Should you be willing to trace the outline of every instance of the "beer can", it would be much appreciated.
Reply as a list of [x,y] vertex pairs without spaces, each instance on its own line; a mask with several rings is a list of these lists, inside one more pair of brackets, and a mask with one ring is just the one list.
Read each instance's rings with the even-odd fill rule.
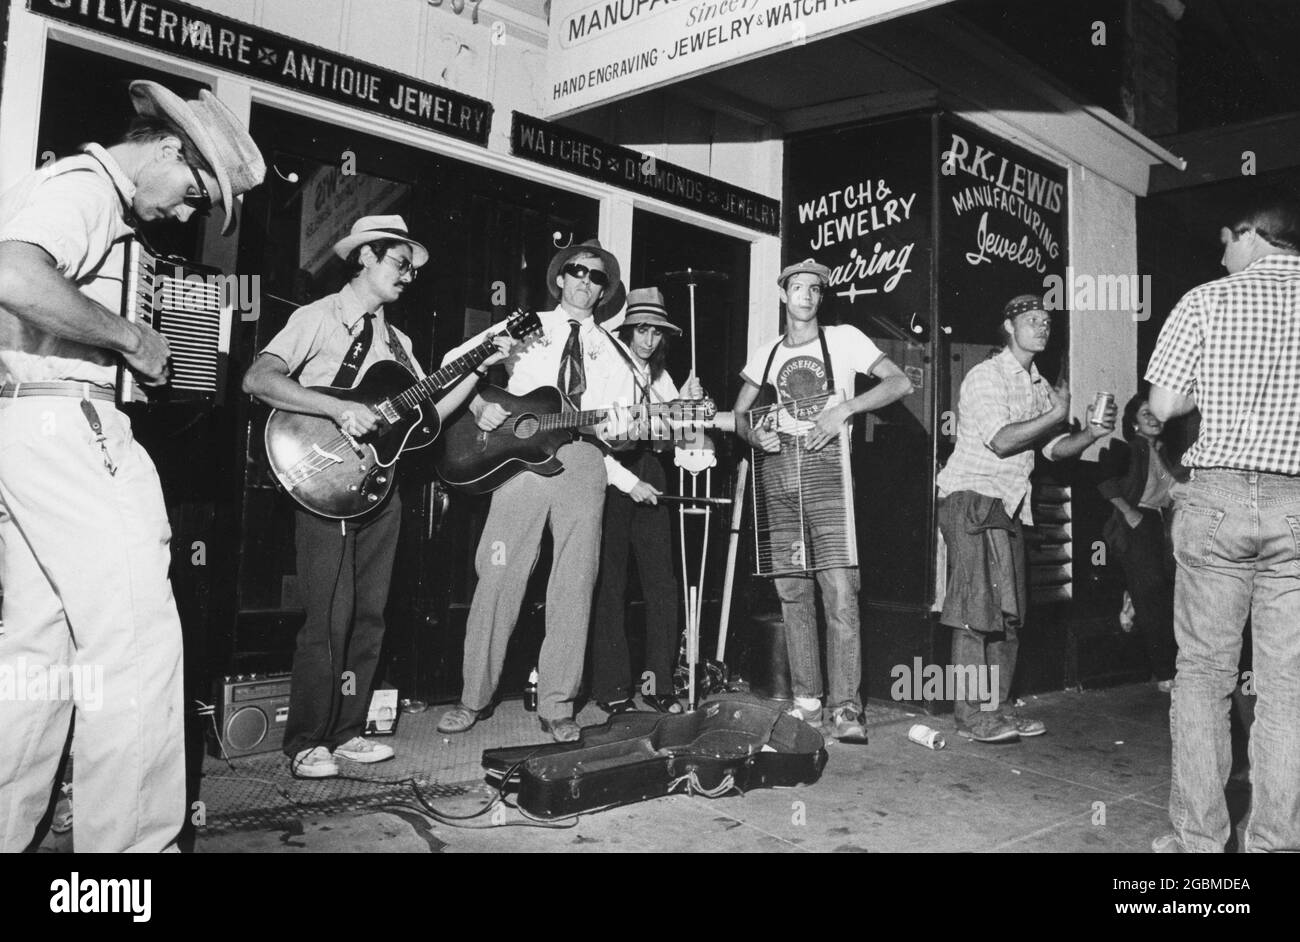
[[939,731],[922,724],[915,724],[909,729],[908,738],[912,741],[933,750],[943,749],[946,744],[944,737]]
[[1103,421],[1104,414],[1108,407],[1114,403],[1115,399],[1114,394],[1110,392],[1098,392],[1095,397],[1093,404],[1092,418],[1090,424],[1102,426],[1106,423]]
[[529,674],[528,680],[523,692],[523,705],[526,712],[536,712],[538,707],[538,681],[539,679],[538,668],[534,667]]

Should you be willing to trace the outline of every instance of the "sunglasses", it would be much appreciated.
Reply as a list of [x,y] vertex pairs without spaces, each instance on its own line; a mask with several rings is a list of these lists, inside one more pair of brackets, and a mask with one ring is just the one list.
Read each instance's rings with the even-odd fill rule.
[[588,277],[592,284],[603,288],[609,284],[609,275],[602,270],[592,268],[576,263],[569,263],[564,266],[562,270],[565,274],[580,280]]
[[400,278],[408,276],[412,282],[418,277],[418,270],[410,259],[402,257],[386,254],[383,260],[393,262]]
[[192,174],[198,191],[197,195],[186,194],[183,198],[184,204],[192,208],[197,215],[205,215],[213,208],[213,201],[196,167],[186,163]]

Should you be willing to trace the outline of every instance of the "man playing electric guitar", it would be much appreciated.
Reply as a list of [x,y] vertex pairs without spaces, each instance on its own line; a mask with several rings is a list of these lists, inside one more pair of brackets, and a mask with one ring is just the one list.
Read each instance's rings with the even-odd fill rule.
[[[324,519],[299,508],[295,513],[299,590],[308,613],[295,649],[289,711],[283,747],[295,776],[320,778],[338,775],[337,756],[356,762],[378,762],[393,756],[393,748],[361,737],[384,632],[383,612],[387,600],[401,517],[401,501],[395,491],[371,513],[353,522]],[[409,339],[386,320],[383,305],[395,302],[428,259],[428,251],[410,237],[401,216],[375,216],[360,218],[333,251],[347,262],[351,280],[338,292],[298,309],[244,375],[243,390],[276,409],[329,417],[348,435],[358,439],[379,428],[382,420],[368,406],[307,388],[313,386],[353,387],[373,364],[391,359],[423,379]],[[441,419],[460,406],[474,389],[477,377],[471,372],[435,404]],[[486,362],[497,362],[509,351],[513,341],[503,336],[496,341],[500,351]],[[345,671],[353,682],[344,685]]]
[[[546,633],[539,660],[538,709],[542,727],[558,741],[575,741],[581,732],[573,719],[573,703],[582,679],[594,585],[599,563],[603,504],[607,481],[640,500],[653,499],[653,488],[639,488],[636,475],[606,455],[588,439],[565,443],[555,454],[564,470],[552,475],[520,473],[496,489],[476,554],[477,586],[467,622],[461,702],[439,719],[439,732],[460,734],[490,714],[508,646],[546,527],[550,528],[555,546],[546,599]],[[543,332],[517,348],[506,363],[510,376],[508,391],[518,396],[542,386],[557,385],[575,409],[593,409],[634,402],[635,384],[625,349],[598,324],[620,310],[625,296],[617,259],[594,240],[564,248],[553,257],[547,272],[547,286],[558,303],[556,310],[539,313]],[[480,429],[491,432],[510,416],[502,405],[477,396],[470,407]]]

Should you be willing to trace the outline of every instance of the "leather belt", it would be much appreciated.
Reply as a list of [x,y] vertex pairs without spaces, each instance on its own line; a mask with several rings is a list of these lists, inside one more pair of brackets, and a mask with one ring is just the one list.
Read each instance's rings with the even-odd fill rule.
[[49,381],[51,382],[7,383],[0,387],[0,398],[45,397],[64,397],[96,400],[116,403],[116,395],[113,390],[83,382],[67,381]]

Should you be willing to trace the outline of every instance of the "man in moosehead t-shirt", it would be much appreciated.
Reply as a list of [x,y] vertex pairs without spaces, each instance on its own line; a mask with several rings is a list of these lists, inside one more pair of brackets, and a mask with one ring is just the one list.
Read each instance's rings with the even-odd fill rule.
[[[805,437],[804,448],[813,453],[825,447],[854,415],[884,407],[911,392],[911,381],[861,331],[849,325],[820,326],[817,314],[829,281],[829,269],[810,258],[784,269],[777,280],[787,315],[787,331],[780,339],[759,347],[741,372],[744,385],[734,405],[737,436],[755,448],[774,454],[780,450],[780,435],[773,429],[750,426],[747,415],[765,384],[775,388],[778,404],[843,389],[845,399],[832,398]],[[837,567],[816,572],[827,620],[829,703],[834,734],[838,739],[865,740],[860,694],[861,676],[861,647],[858,599],[860,584],[858,567]],[[813,575],[777,577],[774,582],[781,601],[795,704],[790,714],[818,728],[822,722],[823,679],[821,675]],[[881,382],[863,395],[854,396],[855,375],[873,375]]]

